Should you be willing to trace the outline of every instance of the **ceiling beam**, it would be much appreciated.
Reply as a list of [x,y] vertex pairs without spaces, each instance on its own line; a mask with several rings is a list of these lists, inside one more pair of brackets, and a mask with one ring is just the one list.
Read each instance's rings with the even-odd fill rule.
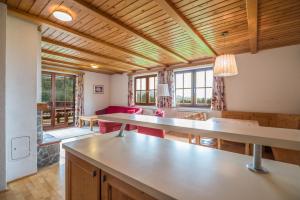
[[56,63],[42,61],[42,66],[58,67],[61,67],[70,69],[74,69],[86,71],[97,73],[106,74],[111,75],[115,73],[113,72],[109,72],[100,70],[96,70],[83,67],[79,67],[67,65]]
[[257,22],[258,10],[258,5],[257,0],[246,0],[247,17],[248,25],[249,41],[250,49],[252,53],[256,53],[257,52],[258,40],[257,36],[258,34],[257,28],[258,28]]
[[66,69],[58,67],[51,66],[45,65],[43,66],[42,67],[42,71],[50,71],[61,72],[65,73],[78,74],[85,74],[85,73],[81,71],[83,70],[78,70]]
[[91,4],[86,2],[87,1],[79,0],[70,0],[68,1],[73,2],[82,9],[86,10],[89,13],[91,13],[96,17],[102,21],[104,21],[109,24],[119,29],[132,35],[141,40],[145,43],[151,46],[155,47],[160,50],[164,53],[180,61],[185,63],[189,63],[189,61],[185,58],[177,53],[173,52],[173,51],[166,47],[164,47],[160,44],[148,38],[144,35],[130,27],[126,25],[122,22],[114,18],[108,14],[98,9]]
[[214,56],[218,54],[216,52],[211,46],[199,32],[195,29],[191,23],[175,6],[170,0],[155,0],[156,3],[165,11],[166,11],[169,16],[177,22],[180,26],[200,47],[209,55],[206,56]]
[[42,37],[42,41],[47,43],[69,49],[80,52],[81,53],[87,54],[101,58],[109,60],[114,62],[118,62],[124,65],[136,68],[143,69],[147,69],[147,67],[143,67],[143,66],[128,62],[124,61],[121,61],[123,60],[108,56],[93,52],[93,51],[88,50],[71,45],[66,44],[62,42],[57,41],[44,37]]
[[8,7],[8,13],[17,17],[30,21],[39,25],[45,25],[58,31],[62,31],[63,32],[74,36],[90,42],[96,43],[101,45],[112,49],[115,51],[131,56],[142,59],[149,62],[154,63],[158,65],[163,65],[164,67],[164,64],[158,61],[143,55],[115,45],[104,41],[100,39],[96,38],[84,33],[75,30],[66,26],[55,23],[47,19],[30,14],[27,13],[23,11],[15,9],[15,8]]
[[[91,67],[87,65],[77,64],[78,63],[69,62],[61,60],[51,58],[43,57],[42,56],[42,61],[47,62],[62,64],[71,66],[75,66],[77,67],[89,69],[94,70],[98,70],[96,69],[91,69]],[[112,73],[116,72],[111,70],[102,69],[102,71],[106,71]]]
[[49,63],[58,65],[62,65],[72,67],[74,68],[75,67],[88,71],[97,72],[106,73],[108,74],[121,73],[119,72],[103,69],[93,69],[89,66],[75,63],[65,61],[54,59],[42,57],[42,63],[46,63],[50,64]]
[[57,56],[71,59],[86,63],[98,65],[100,69],[101,67],[103,69],[114,70],[123,72],[127,72],[131,70],[128,69],[121,68],[113,66],[112,66],[108,64],[99,62],[95,62],[95,61],[82,58],[81,58],[74,56],[66,54],[53,51],[42,49],[41,53],[42,52],[43,53]]
[[206,58],[198,60],[195,60],[187,64],[182,64],[184,63],[178,64],[170,65],[167,67],[157,67],[151,68],[151,69],[147,71],[143,70],[137,71],[136,72],[134,71],[127,74],[129,75],[135,75],[147,73],[152,72],[157,72],[163,70],[171,70],[183,68],[194,67],[198,67],[202,65],[213,64],[215,60],[215,57],[209,57],[211,58]]

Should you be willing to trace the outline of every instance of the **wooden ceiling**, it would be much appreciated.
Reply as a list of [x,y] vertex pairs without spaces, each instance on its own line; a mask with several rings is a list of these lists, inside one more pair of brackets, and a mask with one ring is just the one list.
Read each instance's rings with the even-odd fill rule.
[[[0,0],[8,5],[9,13],[24,18],[40,25],[40,29],[42,36],[42,66],[52,66],[84,70],[110,74],[129,72],[148,69],[155,67],[167,67],[178,64],[189,64],[197,60],[210,58],[223,53],[239,53],[250,52],[255,53],[260,50],[300,43],[300,0],[294,0],[63,0]],[[56,10],[63,10],[72,14],[73,22],[63,22],[56,19],[52,14]],[[229,34],[225,39],[221,33],[228,30]],[[99,69],[92,69],[90,65],[97,65]]]

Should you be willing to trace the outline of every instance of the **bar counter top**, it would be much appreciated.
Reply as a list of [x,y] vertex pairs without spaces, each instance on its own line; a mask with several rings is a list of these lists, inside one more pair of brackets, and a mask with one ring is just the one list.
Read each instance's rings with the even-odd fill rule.
[[142,191],[158,199],[205,200],[214,200],[218,199],[227,200],[251,200],[255,199],[274,200],[300,200],[300,167],[295,165],[269,160],[263,159],[263,165],[271,172],[268,174],[258,174],[250,171],[246,168],[246,164],[251,163],[252,157],[248,156],[175,141],[148,136],[131,132],[125,132],[125,137],[116,137],[117,133],[112,133],[103,135],[99,135],[84,139],[63,144],[63,148],[68,152],[84,160]]

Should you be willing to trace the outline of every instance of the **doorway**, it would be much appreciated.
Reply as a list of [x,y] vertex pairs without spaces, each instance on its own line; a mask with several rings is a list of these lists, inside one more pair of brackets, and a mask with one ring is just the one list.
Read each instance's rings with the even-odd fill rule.
[[49,108],[48,110],[43,112],[43,119],[42,121],[44,130],[49,130],[57,128],[62,128],[72,126],[74,126],[75,116],[75,84],[76,76],[72,75],[56,73],[52,72],[42,72],[42,101],[47,103]]

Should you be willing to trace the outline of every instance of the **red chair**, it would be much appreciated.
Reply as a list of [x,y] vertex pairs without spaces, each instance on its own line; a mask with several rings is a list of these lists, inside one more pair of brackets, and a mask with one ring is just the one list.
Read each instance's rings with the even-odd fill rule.
[[[154,136],[162,138],[166,137],[165,136],[165,131],[160,129],[151,128],[139,126],[137,128],[138,133],[144,134],[147,135]],[[158,109],[157,111],[156,109],[155,116],[160,117],[164,117],[165,114],[164,111]]]
[[[135,107],[117,106],[110,106],[106,108],[105,109],[96,111],[95,114],[98,115],[106,114],[119,113],[142,114],[142,109],[140,108]],[[105,121],[100,121],[98,122],[99,128],[99,130],[102,134],[111,132],[115,131],[120,130],[122,124],[120,123]],[[127,124],[125,130],[126,130],[130,131],[133,130],[135,130],[137,127],[134,125]]]

